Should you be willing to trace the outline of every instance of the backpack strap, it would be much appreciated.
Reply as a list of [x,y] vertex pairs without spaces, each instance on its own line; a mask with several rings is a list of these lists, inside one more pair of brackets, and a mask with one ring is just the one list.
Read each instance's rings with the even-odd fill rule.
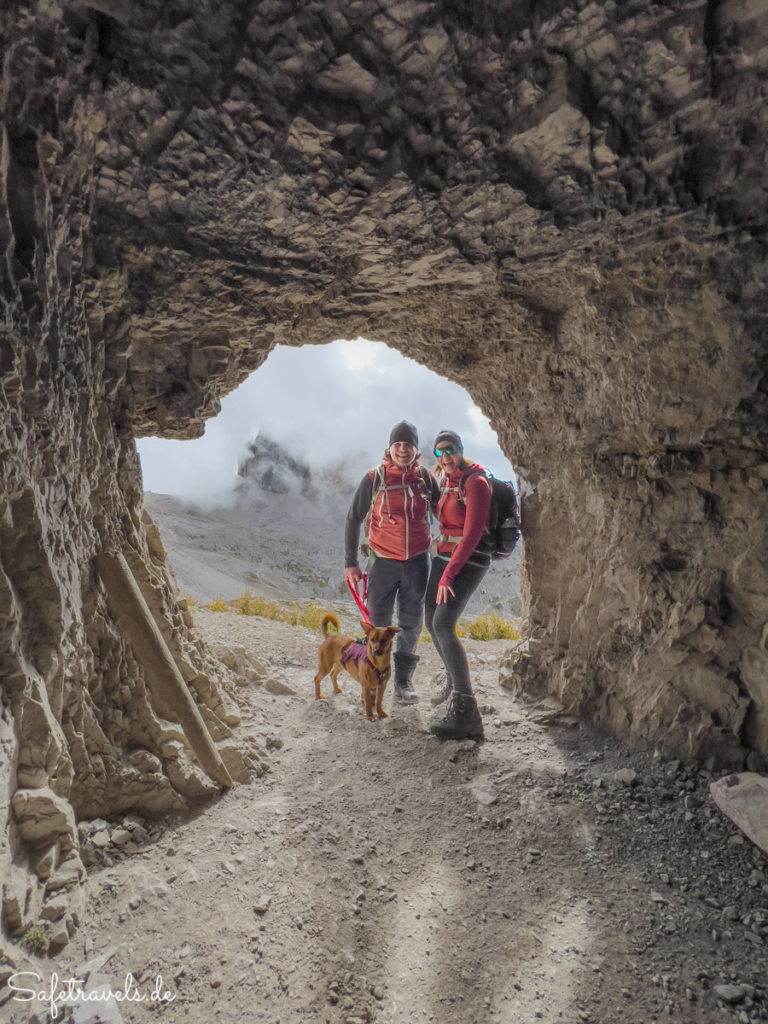
[[419,466],[422,483],[423,496],[427,509],[428,522],[431,524],[434,520],[434,516],[432,510],[432,475],[427,467]]
[[480,475],[490,482],[492,476],[484,469],[475,472],[465,471],[461,476],[457,487],[446,487],[447,476],[444,478],[440,488],[443,493],[456,493],[459,504],[466,505],[466,482],[468,478]]
[[385,478],[383,465],[380,464],[372,470],[372,493],[370,506],[363,525],[364,533],[364,537],[368,537],[374,507],[378,496],[384,488],[384,482]]

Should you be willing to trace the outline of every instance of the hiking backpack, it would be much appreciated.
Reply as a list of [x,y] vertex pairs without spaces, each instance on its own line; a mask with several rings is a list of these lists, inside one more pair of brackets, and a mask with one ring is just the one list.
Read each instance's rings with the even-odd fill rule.
[[[484,471],[491,488],[492,495],[488,531],[481,539],[476,549],[480,553],[489,555],[493,561],[509,557],[514,550],[520,535],[520,514],[514,486],[511,482],[497,479],[489,471]],[[462,478],[459,487],[458,500],[465,504],[466,500],[462,487],[465,478]]]

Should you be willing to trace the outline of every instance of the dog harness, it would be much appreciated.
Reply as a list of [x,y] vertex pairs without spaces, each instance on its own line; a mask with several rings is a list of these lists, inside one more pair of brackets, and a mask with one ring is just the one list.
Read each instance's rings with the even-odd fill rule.
[[372,670],[381,684],[388,676],[390,671],[389,667],[380,671],[372,664],[367,655],[368,651],[367,644],[353,641],[344,648],[341,654],[341,662],[342,666],[351,660],[357,667],[361,662],[365,662]]

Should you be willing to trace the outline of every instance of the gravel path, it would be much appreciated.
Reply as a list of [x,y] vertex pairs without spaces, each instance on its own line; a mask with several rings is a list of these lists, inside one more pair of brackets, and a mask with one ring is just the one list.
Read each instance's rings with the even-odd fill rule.
[[[88,920],[56,967],[62,975],[116,947],[103,970],[121,980],[129,970],[150,991],[159,973],[176,999],[164,1004],[122,1004],[123,1020],[189,1024],[234,1021],[292,1024],[551,1022],[639,1023],[768,1020],[766,949],[768,930],[768,862],[717,810],[708,795],[709,775],[626,751],[555,708],[515,700],[497,685],[498,663],[509,642],[468,642],[475,686],[484,711],[488,741],[481,745],[443,744],[428,735],[429,703],[403,708],[384,701],[392,717],[371,725],[364,720],[357,684],[346,678],[344,693],[320,703],[313,699],[312,681],[318,637],[306,629],[225,613],[195,612],[196,627],[211,643],[246,646],[282,669],[298,695],[273,697],[261,687],[243,688],[244,732],[264,732],[283,746],[270,752],[271,772],[184,819],[160,822],[151,850],[91,872]],[[423,660],[415,681],[423,696],[436,665],[432,646],[422,643]],[[16,1010],[13,1022],[30,1021]]]

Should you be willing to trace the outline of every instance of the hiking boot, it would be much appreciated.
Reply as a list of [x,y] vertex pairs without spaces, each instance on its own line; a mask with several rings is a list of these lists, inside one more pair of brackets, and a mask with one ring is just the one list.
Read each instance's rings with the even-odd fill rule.
[[453,684],[447,672],[437,673],[433,683],[441,687],[439,691],[430,698],[431,708],[436,708],[450,698],[453,688]]
[[419,660],[416,655],[396,652],[394,656],[394,697],[399,703],[410,704],[419,702],[420,698],[412,685],[411,678]]
[[449,740],[458,740],[471,739],[479,741],[484,739],[484,732],[482,718],[478,709],[476,699],[473,694],[467,694],[454,690],[451,695],[450,701],[445,719],[430,726],[430,732],[442,739]]

